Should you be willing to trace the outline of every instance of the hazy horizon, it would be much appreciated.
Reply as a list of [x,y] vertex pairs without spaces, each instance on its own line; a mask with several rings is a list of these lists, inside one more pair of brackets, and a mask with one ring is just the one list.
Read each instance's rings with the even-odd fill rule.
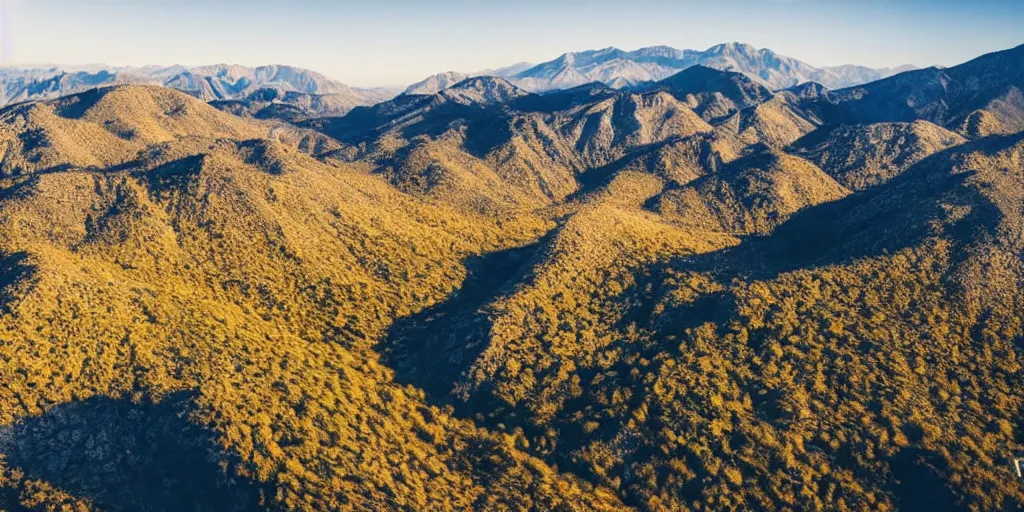
[[775,51],[820,67],[851,64],[875,67],[954,65],[977,56],[1021,44],[1017,29],[1024,20],[1024,2],[989,0],[966,5],[945,1],[912,0],[898,3],[875,0],[860,2],[811,0],[737,0],[722,2],[645,0],[628,5],[609,2],[545,2],[527,0],[516,5],[479,5],[463,0],[445,0],[428,5],[404,0],[371,5],[307,0],[287,3],[269,0],[220,2],[128,0],[0,0],[0,57],[5,65],[53,64],[71,66],[101,64],[113,66],[238,64],[248,66],[284,64],[310,69],[353,86],[403,86],[442,71],[471,72],[523,62],[545,62],[566,52],[615,47],[626,50],[658,45],[701,50],[723,42],[740,42]]

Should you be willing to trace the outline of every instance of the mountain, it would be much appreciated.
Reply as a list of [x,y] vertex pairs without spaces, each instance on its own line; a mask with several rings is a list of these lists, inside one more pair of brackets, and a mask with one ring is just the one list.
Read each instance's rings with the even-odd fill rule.
[[296,122],[311,118],[342,115],[363,103],[349,94],[339,93],[317,94],[305,93],[276,88],[266,87],[255,91],[242,99],[232,100],[214,100],[209,103],[217,108],[240,116],[262,119],[279,119],[291,122]]
[[[33,142],[12,150],[28,162],[18,170],[6,166],[0,217],[7,228],[2,236],[4,300],[0,331],[35,345],[57,333],[32,327],[53,320],[55,328],[82,340],[53,348],[47,376],[6,374],[30,361],[4,349],[6,387],[2,395],[0,449],[4,454],[0,498],[3,507],[18,506],[21,481],[45,503],[47,494],[77,505],[116,510],[206,507],[215,502],[221,510],[323,506],[330,508],[433,508],[447,502],[453,506],[512,507],[526,500],[542,508],[611,509],[618,500],[586,494],[591,487],[526,455],[499,434],[490,434],[421,401],[414,392],[392,382],[387,369],[374,360],[367,335],[378,330],[364,320],[399,316],[415,300],[440,301],[464,275],[461,259],[529,240],[543,224],[529,220],[510,231],[498,230],[495,218],[474,217],[408,196],[353,166],[328,165],[303,153],[269,126],[232,116],[184,94],[166,88],[126,86],[6,109],[0,115],[5,129],[27,121]],[[349,461],[321,470],[314,486],[279,494],[263,482],[306,481],[307,469],[332,459]],[[367,434],[380,449],[354,456]],[[74,306],[56,298],[76,289]],[[486,478],[468,469],[493,464]],[[5,142],[17,142],[19,134],[4,130]],[[229,391],[205,394],[197,390],[223,387]],[[237,449],[248,453],[242,459],[228,455]],[[421,283],[414,290],[400,275]],[[25,396],[21,406],[9,400],[15,395]],[[300,429],[315,437],[293,437]],[[420,427],[435,433],[425,440]],[[299,394],[279,394],[285,386]]]
[[880,123],[840,126],[800,139],[791,149],[794,153],[814,162],[843,185],[855,191],[886,182],[926,157],[945,149],[962,144],[967,140],[963,137],[926,121],[917,120],[911,123]]
[[833,101],[841,108],[835,120],[843,122],[906,122],[922,119],[971,137],[1019,132],[1024,126],[1024,45],[1012,49],[991,53],[954,67],[941,69],[935,67],[907,72],[862,86],[833,92]]
[[422,81],[412,84],[403,91],[403,94],[434,94],[470,77],[465,74],[450,71],[430,76]]
[[515,75],[524,70],[534,66],[534,64],[526,62],[522,62],[512,65],[494,69],[489,69],[469,74],[460,73],[452,71],[436,74],[409,86],[404,90],[403,94],[434,94],[455,84],[470,77],[491,76],[502,78],[507,78]]
[[724,72],[711,68],[697,65],[680,72],[659,82],[664,87],[678,97],[693,97],[702,110],[706,110],[704,105],[710,102],[719,104],[728,103],[727,109],[736,110],[753,106],[763,102],[772,96],[771,91],[740,73],[734,72]]
[[633,94],[597,86],[580,88],[543,96],[527,93],[502,78],[476,76],[431,96],[403,95],[375,106],[357,108],[346,116],[305,122],[302,126],[319,130],[343,142],[360,148],[363,158],[403,190],[414,191],[485,211],[498,211],[510,206],[539,206],[562,200],[581,189],[577,174],[608,164],[638,148],[673,138],[711,132],[715,129],[687,104],[664,91]]
[[[46,69],[6,69],[0,74],[4,95],[0,100],[0,105],[25,101],[55,98],[100,86],[128,83],[161,85],[179,90],[206,101],[223,100],[242,100],[262,89],[275,89],[280,91],[329,97],[321,102],[333,105],[367,105],[388,99],[393,95],[385,90],[352,88],[312,71],[288,66],[262,66],[254,68],[223,64],[217,65],[186,68],[182,66],[133,68],[129,67],[80,70],[67,70],[57,67]],[[314,113],[321,116],[344,113],[336,109],[328,108]]]
[[66,72],[55,69],[48,70],[22,70],[15,71],[7,70],[2,77],[4,93],[3,104],[14,103],[39,99],[50,99],[74,92],[79,92],[100,86],[126,82],[141,82],[145,80],[140,77],[132,76],[119,77],[116,73],[107,70]]
[[651,201],[657,211],[681,224],[705,230],[735,233],[768,233],[801,209],[845,197],[850,192],[809,161],[763,146],[750,149],[748,154],[730,163],[717,172],[701,177],[686,185],[668,190]]
[[788,144],[810,132],[823,123],[819,114],[813,103],[809,107],[806,98],[791,91],[774,93],[741,73],[720,71],[702,66],[694,66],[655,84],[656,88],[664,89],[683,101],[706,120],[713,123],[721,130],[730,132],[749,144],[761,142],[776,146]]
[[534,63],[524,61],[514,64],[502,67],[478,71],[473,75],[482,76],[495,76],[505,78],[511,77],[534,66]]
[[571,87],[593,81],[597,81],[618,87],[627,87],[661,80],[691,66],[700,65],[717,69],[742,73],[765,86],[775,90],[787,88],[810,80],[832,88],[840,88],[869,82],[907,70],[909,66],[892,69],[872,69],[859,66],[843,66],[828,68],[817,68],[792,58],[783,56],[767,49],[757,49],[749,45],[738,43],[728,43],[714,46],[704,51],[680,50],[665,46],[648,47],[629,52],[613,48],[567,53],[554,60],[537,65],[506,78],[527,90],[540,91]]
[[437,94],[449,100],[465,104],[499,104],[508,102],[529,94],[503,79],[495,77],[476,77],[465,79]]
[[829,83],[831,88],[839,88],[872,82],[886,77],[913,70],[918,68],[911,65],[905,65],[892,68],[871,68],[855,65],[841,65],[821,68],[828,75],[834,77]]
[[[332,95],[261,87],[238,99],[206,101],[164,86],[125,84],[0,108],[0,421],[0,509],[11,510],[1006,510],[1024,509],[1024,492],[1007,454],[1023,453],[1024,356],[1024,130],[1012,131],[1019,55],[1010,49],[946,70],[910,72],[849,90],[809,82],[778,90],[737,71],[695,65],[625,91],[597,81],[537,94],[499,76],[475,76],[431,94],[407,94],[326,117],[310,117],[313,100]],[[238,89],[245,76],[228,69],[214,90]],[[680,59],[686,52],[656,47],[646,59]],[[172,78],[182,70],[148,70]]]

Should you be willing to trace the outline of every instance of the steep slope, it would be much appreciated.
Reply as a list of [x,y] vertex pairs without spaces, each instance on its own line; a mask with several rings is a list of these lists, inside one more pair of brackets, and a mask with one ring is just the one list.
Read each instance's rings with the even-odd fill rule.
[[182,94],[168,89],[148,86],[120,86],[112,88],[97,89],[44,104],[27,104],[10,107],[0,111],[0,137],[6,144],[0,170],[4,176],[16,176],[68,166],[77,167],[108,167],[129,162],[149,145],[199,133],[212,137],[249,138],[267,134],[268,129],[246,123],[230,115],[215,111]]
[[561,201],[580,189],[581,173],[611,163],[647,145],[714,130],[682,102],[667,93],[629,94],[605,88],[581,88],[544,96],[528,94],[501,79],[476,76],[432,96],[406,95],[370,108],[358,109],[344,117],[311,121],[304,126],[314,127],[344,142],[362,147],[363,155],[356,156],[404,190],[484,211],[548,205]]
[[926,121],[916,121],[912,123],[880,123],[864,125],[840,126],[833,129],[823,129],[797,141],[790,149],[797,154],[813,162],[843,185],[853,190],[861,190],[887,181],[929,155],[966,142],[963,137]]
[[501,78],[495,77],[473,77],[460,81],[454,85],[439,92],[439,96],[451,101],[461,104],[491,105],[505,103],[529,94]]
[[808,107],[806,99],[799,94],[807,95],[807,91],[773,93],[740,73],[720,71],[702,66],[694,66],[655,84],[656,88],[667,91],[686,104],[721,131],[737,137],[748,144],[766,143],[777,147],[790,143],[816,128],[822,122],[816,108]]
[[709,173],[717,171],[722,165],[735,159],[742,147],[742,143],[734,138],[726,137],[714,132],[702,132],[686,137],[675,137],[643,146],[604,166],[589,170],[579,177],[580,189],[574,196],[586,201],[589,196],[606,193],[607,186],[624,174],[647,175],[655,177],[665,186],[681,186]]
[[[730,147],[725,153],[736,155],[744,146],[763,143],[779,148],[814,130],[821,121],[815,108],[818,97],[805,97],[793,92],[775,94],[741,74],[694,66],[658,83],[647,93],[626,93],[596,83],[540,95],[526,93],[504,80],[492,77],[473,77],[431,96],[405,95],[385,104],[357,110],[344,117],[310,121],[305,124],[362,149],[363,154],[354,158],[366,161],[400,188],[484,211],[558,203],[573,194],[585,193],[628,165],[618,160],[638,157],[654,147],[670,148],[662,143],[714,132]],[[702,172],[677,170],[685,175],[696,176]]]
[[[445,347],[458,366],[433,373],[407,373],[417,384],[444,394],[463,414],[522,433],[552,459],[624,493],[627,503],[646,510],[785,508],[996,509],[1021,507],[1024,497],[1002,453],[1019,449],[1020,410],[1024,397],[1016,382],[1024,373],[1020,360],[1024,236],[1022,135],[993,137],[937,153],[875,188],[800,211],[765,237],[716,241],[698,226],[677,230],[635,209],[658,195],[659,184],[650,178],[625,172],[569,219],[526,265],[520,286],[508,286],[465,319],[458,310],[436,312],[444,325],[429,332],[425,345]],[[791,164],[777,171],[746,173],[764,185],[829,181],[809,163]],[[722,170],[690,183],[720,182],[703,190],[714,195],[742,179],[743,157]],[[795,205],[781,198],[758,194],[769,204]],[[781,160],[786,156],[769,153],[750,158]],[[407,331],[393,333],[400,348]],[[688,245],[686,236],[711,245]],[[403,358],[393,363],[406,375]]]
[[262,119],[278,119],[294,123],[311,118],[343,115],[364,103],[346,94],[313,94],[269,88],[262,88],[239,100],[217,100],[209,102],[213,107],[241,116]]
[[722,72],[705,66],[693,66],[659,82],[659,84],[678,98],[691,104],[702,117],[709,120],[726,116],[733,112],[762,103],[772,97],[772,93],[765,87],[756,83],[740,73],[730,72]]
[[119,86],[97,89],[45,103],[32,103],[13,106],[0,110],[0,142],[4,146],[0,160],[0,178],[23,179],[40,172],[48,172],[71,168],[106,168],[132,164],[151,145],[198,137],[239,139],[266,138],[284,143],[306,153],[316,154],[341,149],[340,143],[318,132],[272,122],[251,123],[202,105],[187,95],[170,89],[152,86]]
[[721,125],[724,130],[735,130],[736,135],[747,144],[763,143],[777,147],[784,146],[815,130],[822,123],[814,112],[805,110],[799,102],[794,102],[784,95],[776,95],[767,101],[740,112],[731,119]]
[[432,75],[419,82],[412,84],[405,88],[402,94],[415,94],[426,95],[435,94],[468,78],[475,77],[486,77],[490,76],[508,79],[535,65],[526,61],[508,66],[483,70],[467,74],[453,71],[449,71]]
[[725,43],[710,48],[701,56],[699,64],[721,70],[739,72],[775,90],[783,89],[807,82],[815,82],[834,89],[875,81],[913,68],[913,66],[904,66],[897,68],[880,68],[876,69],[851,65],[821,68],[817,68],[796,59],[780,55],[768,49],[760,49],[741,43]]
[[767,233],[803,208],[839,199],[849,194],[848,190],[837,183],[820,169],[808,161],[763,146],[749,149],[749,154],[730,163],[717,172],[707,175],[679,188],[670,188],[651,202],[656,211],[682,225],[698,227],[703,230],[733,233]]
[[954,67],[944,69],[930,68],[908,72],[859,87],[832,92],[833,101],[840,107],[834,118],[839,122],[853,123],[876,122],[909,122],[920,119],[957,131],[966,136],[978,137],[994,133],[1003,134],[1014,133],[1024,129],[1024,96],[1020,93],[1024,86],[1024,45],[1012,49],[988,54]]
[[[347,106],[368,105],[389,99],[394,94],[384,90],[352,88],[315,72],[289,66],[274,65],[251,68],[245,66],[221,64],[188,68],[182,66],[160,67],[115,67],[64,71],[61,67],[44,70],[10,70],[0,75],[4,93],[0,100],[0,106],[16,102],[51,99],[81,92],[92,88],[126,83],[160,85],[180,90],[205,101],[224,100],[241,100],[265,88],[305,95],[329,96],[334,104]],[[336,113],[324,111],[321,116]]]
[[403,94],[415,94],[426,95],[435,94],[456,84],[470,77],[465,74],[450,71],[433,75],[419,82],[409,85],[403,92]]
[[842,88],[869,82],[904,71],[911,67],[876,70],[859,66],[845,66],[833,68],[816,68],[798,60],[780,55],[768,49],[757,49],[749,45],[738,43],[727,43],[714,46],[704,51],[677,49],[665,46],[648,47],[629,52],[614,48],[567,53],[554,60],[534,66],[509,77],[511,81],[528,90],[536,92],[568,88],[595,81],[619,87],[630,87],[649,82],[659,81],[690,67],[700,65],[720,70],[741,73],[760,84],[776,91],[809,81],[817,82],[831,88]]
[[517,84],[529,90],[536,91],[568,88],[594,81],[610,83],[614,80],[619,80],[626,85],[633,85],[643,82],[655,80],[660,77],[661,67],[653,63],[630,59],[627,52],[614,48],[608,48],[600,50],[564,54],[555,60],[537,65],[518,74],[513,77]]

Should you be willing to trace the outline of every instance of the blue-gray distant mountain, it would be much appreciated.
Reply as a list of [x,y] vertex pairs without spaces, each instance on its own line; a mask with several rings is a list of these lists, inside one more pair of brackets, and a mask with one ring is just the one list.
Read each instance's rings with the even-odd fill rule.
[[[472,75],[451,71],[431,75],[422,81],[409,85],[403,92],[403,94],[418,94],[423,95],[436,93],[453,86],[458,83],[470,77]],[[493,74],[490,76],[498,76]]]
[[877,69],[850,65],[820,68],[766,49],[760,49],[741,43],[718,44],[704,51],[692,50],[681,50],[665,46],[648,47],[633,51],[626,51],[614,48],[567,53],[554,60],[536,65],[506,78],[525,90],[538,91],[569,88],[596,81],[616,87],[625,87],[662,80],[694,65],[702,65],[710,68],[741,73],[774,90],[784,89],[806,82],[817,82],[831,89],[848,87],[877,80],[913,68],[909,66]]
[[491,76],[503,78],[510,78],[536,65],[528,62],[521,62],[508,66],[484,70],[469,74],[450,71],[436,74],[409,86],[402,92],[406,94],[434,94],[450,87],[468,78],[478,76]]
[[353,88],[316,72],[291,66],[273,65],[254,67],[220,64],[190,68],[182,66],[114,67],[95,66],[87,67],[52,67],[40,69],[26,69],[10,68],[0,69],[0,105],[31,100],[45,100],[76,93],[100,86],[120,84],[148,84],[161,85],[182,91],[205,101],[245,99],[260,90],[271,89],[283,93],[298,93],[308,100],[308,95],[324,97],[308,104],[332,104],[331,110],[316,113],[322,115],[338,115],[356,106],[375,104],[391,97],[395,93],[381,89],[365,89]]

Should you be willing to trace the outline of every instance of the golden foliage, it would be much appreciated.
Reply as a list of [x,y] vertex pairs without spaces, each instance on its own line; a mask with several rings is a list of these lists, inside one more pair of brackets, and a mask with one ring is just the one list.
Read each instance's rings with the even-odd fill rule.
[[[550,110],[482,105],[484,98],[398,100],[371,113],[381,119],[364,138],[342,136],[345,121],[315,124],[345,141],[284,124],[238,119],[180,94],[150,87],[122,87],[0,111],[3,156],[0,209],[0,507],[48,510],[149,509],[157,496],[189,505],[298,510],[656,510],[778,509],[887,510],[911,505],[1013,510],[1024,506],[1024,493],[1006,465],[1005,454],[1021,449],[1021,342],[1024,338],[1024,146],[1021,134],[963,142],[925,126],[874,126],[884,148],[851,165],[849,148],[814,146],[813,157],[868,189],[852,193],[811,162],[778,149],[817,124],[789,98],[754,89],[731,100],[715,94],[615,94]],[[410,318],[428,330],[399,328]]]

